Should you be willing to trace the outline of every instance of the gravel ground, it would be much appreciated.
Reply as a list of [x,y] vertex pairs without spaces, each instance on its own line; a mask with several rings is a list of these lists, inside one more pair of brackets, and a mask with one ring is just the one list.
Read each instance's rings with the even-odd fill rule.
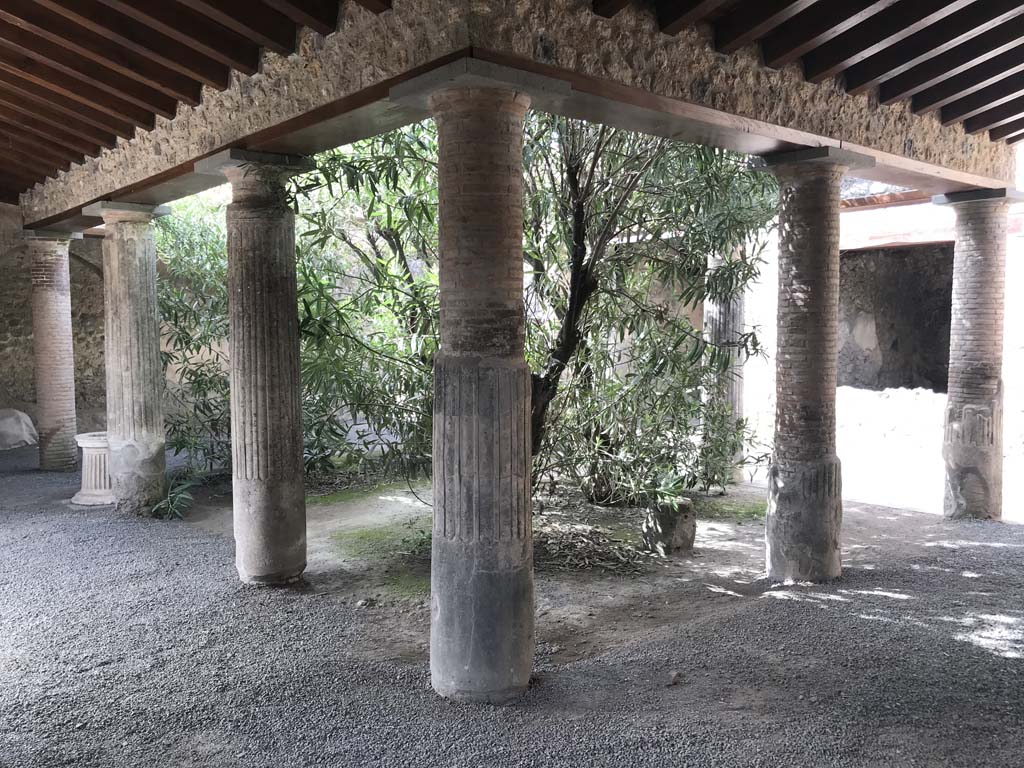
[[[703,526],[699,555],[639,579],[546,578],[539,585],[537,683],[519,704],[503,708],[454,705],[432,695],[422,643],[405,656],[384,650],[395,627],[425,628],[425,608],[400,602],[362,609],[334,586],[345,574],[317,568],[301,590],[244,589],[235,581],[230,538],[188,523],[122,519],[107,510],[78,510],[67,503],[77,478],[32,472],[32,452],[0,454],[0,763],[3,768],[338,766],[1019,766],[1024,730],[1024,527],[994,524],[953,524],[925,515],[862,505],[847,505],[845,579],[829,586],[770,587],[752,577],[759,554],[760,524]],[[555,644],[574,637],[595,646],[576,661],[563,661]],[[627,630],[611,637],[601,630],[616,622]]]

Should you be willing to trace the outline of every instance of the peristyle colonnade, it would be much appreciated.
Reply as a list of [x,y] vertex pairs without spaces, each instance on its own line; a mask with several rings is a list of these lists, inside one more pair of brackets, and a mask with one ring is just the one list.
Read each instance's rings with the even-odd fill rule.
[[[531,99],[523,92],[494,86],[439,88],[428,100],[439,131],[441,349],[435,360],[431,665],[433,686],[442,696],[500,703],[521,694],[529,683],[534,646],[533,575],[530,476],[530,377],[523,353],[522,169],[523,121]],[[284,198],[285,179],[312,166],[300,157],[229,150],[197,163],[197,172],[223,174],[231,184],[233,200],[227,211],[228,236],[234,528],[238,574],[244,583],[285,584],[300,577],[307,564],[293,218]],[[823,581],[841,576],[842,469],[835,446],[840,184],[845,174],[873,162],[871,158],[831,147],[768,156],[765,164],[779,177],[779,267],[776,429],[766,530],[766,570],[770,580]],[[952,516],[999,518],[1001,492],[1001,423],[1002,283],[1008,191],[982,190],[945,197],[958,216],[945,456],[947,465],[946,510]],[[106,201],[90,209],[106,223],[104,255],[108,427],[115,498],[125,511],[144,513],[164,491],[164,451],[153,221],[164,209]],[[67,234],[30,232],[42,467],[55,470],[74,469],[74,397]]]

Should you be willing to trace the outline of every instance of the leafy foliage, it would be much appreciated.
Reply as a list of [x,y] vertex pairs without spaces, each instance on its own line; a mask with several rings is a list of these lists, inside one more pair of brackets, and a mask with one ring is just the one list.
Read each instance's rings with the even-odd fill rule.
[[[704,299],[725,300],[738,294],[757,275],[760,247],[757,238],[773,218],[775,191],[770,177],[752,171],[740,156],[533,112],[529,114],[524,148],[527,357],[533,369],[534,476],[537,481],[573,483],[586,489],[593,500],[612,503],[678,495],[687,488],[725,484],[731,476],[733,457],[744,438],[744,425],[731,417],[718,395],[731,359],[758,352],[756,336],[747,333],[732,349],[708,344],[692,320]],[[432,360],[438,348],[437,138],[428,121],[319,156],[317,171],[293,181],[289,195],[299,217],[297,265],[307,472],[376,469],[409,475],[429,472],[432,426]],[[183,397],[197,407],[169,421],[173,444],[207,465],[227,462],[227,388],[221,342],[226,335],[223,231],[197,213],[190,222],[162,224],[162,250],[171,251],[169,286],[161,296],[168,365],[180,366]]]

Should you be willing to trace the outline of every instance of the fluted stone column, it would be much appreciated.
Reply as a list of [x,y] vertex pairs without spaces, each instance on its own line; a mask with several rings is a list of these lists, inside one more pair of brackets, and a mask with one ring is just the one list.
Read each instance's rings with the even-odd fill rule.
[[839,273],[839,213],[841,180],[849,168],[873,164],[871,159],[845,151],[823,148],[773,156],[767,160],[780,181],[778,326],[776,361],[776,416],[774,453],[769,475],[769,501],[766,525],[766,571],[772,581],[821,581],[841,576],[840,537],[842,517],[841,465],[836,453],[835,412],[837,377]]
[[38,411],[37,426],[41,469],[49,471],[73,471],[77,469],[75,377],[72,328],[69,259],[69,243],[74,236],[70,233],[25,230],[24,236],[29,256],[32,285],[32,310],[35,390]]
[[305,158],[230,150],[197,164],[198,172],[222,172],[232,185],[232,201],[227,210],[228,279],[230,320],[230,380],[234,531],[237,573],[244,583],[281,585],[299,579],[306,566],[306,523],[294,216],[285,200],[285,183],[290,175],[313,168]]
[[[704,312],[704,328],[706,337],[710,343],[721,346],[734,345],[741,339],[745,331],[745,295],[741,292],[730,299],[721,301],[709,298],[705,301]],[[744,419],[743,396],[744,392],[743,379],[743,361],[740,349],[734,346],[729,348],[729,367],[720,375],[718,381],[719,391],[715,393],[734,420]],[[732,479],[737,482],[742,481],[742,469],[739,465],[743,458],[742,448],[733,458],[736,463]],[[709,266],[713,269],[723,265],[726,261],[719,257],[711,260]]]
[[1002,510],[1002,449],[1003,395],[1002,372],[1005,267],[1008,208],[1014,193],[1006,190],[977,190],[938,197],[936,203],[951,205],[957,216],[952,301],[948,390],[943,449],[946,471],[944,514],[951,518],[1001,519]]
[[164,377],[160,354],[159,310],[157,300],[157,260],[153,219],[170,212],[167,208],[116,202],[101,202],[86,208],[83,214],[102,216],[106,232],[103,240],[107,433],[110,453],[109,466],[114,503],[119,512],[136,515],[148,515],[166,492],[165,432],[162,405]]
[[439,130],[441,348],[435,360],[431,654],[432,685],[439,694],[453,699],[500,703],[520,695],[528,686],[534,649],[534,631],[530,433],[530,374],[524,358],[525,317],[523,296],[522,217],[522,159],[523,121],[530,99],[524,94],[502,89],[460,88],[433,93],[429,101]]

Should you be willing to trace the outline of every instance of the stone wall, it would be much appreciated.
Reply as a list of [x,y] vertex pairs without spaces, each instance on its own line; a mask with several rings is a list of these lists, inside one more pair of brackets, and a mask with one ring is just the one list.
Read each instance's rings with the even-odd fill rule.
[[838,385],[877,390],[889,388],[926,388],[938,392],[946,392],[949,349],[953,263],[953,242],[844,252],[841,258]]
[[[76,400],[79,432],[103,429],[105,425],[105,375],[103,359],[103,295],[101,239],[72,240],[70,265],[73,339],[75,356]],[[5,249],[0,235],[0,267],[6,277],[0,283],[0,408],[15,408],[26,412],[35,420],[37,414],[35,403],[30,272],[26,250],[14,241]]]
[[609,20],[591,13],[592,0],[395,0],[393,10],[377,16],[350,2],[344,4],[339,30],[326,38],[304,30],[297,54],[287,57],[266,53],[260,72],[252,77],[235,75],[226,92],[205,88],[199,107],[180,106],[174,121],[159,118],[153,131],[138,131],[135,137],[25,193],[21,200],[28,224],[76,209],[98,198],[182,166],[225,146],[246,146],[251,136],[469,47],[534,61],[566,71],[736,115],[741,120],[756,120],[942,167],[995,179],[1012,180],[1015,156],[1005,144],[989,142],[986,135],[966,135],[960,126],[943,127],[935,115],[915,116],[904,103],[884,107],[868,95],[849,97],[834,80],[817,85],[804,82],[797,64],[776,71],[761,65],[755,47],[725,57],[713,49],[706,30],[688,28],[675,37],[660,33],[653,11],[637,4]]

